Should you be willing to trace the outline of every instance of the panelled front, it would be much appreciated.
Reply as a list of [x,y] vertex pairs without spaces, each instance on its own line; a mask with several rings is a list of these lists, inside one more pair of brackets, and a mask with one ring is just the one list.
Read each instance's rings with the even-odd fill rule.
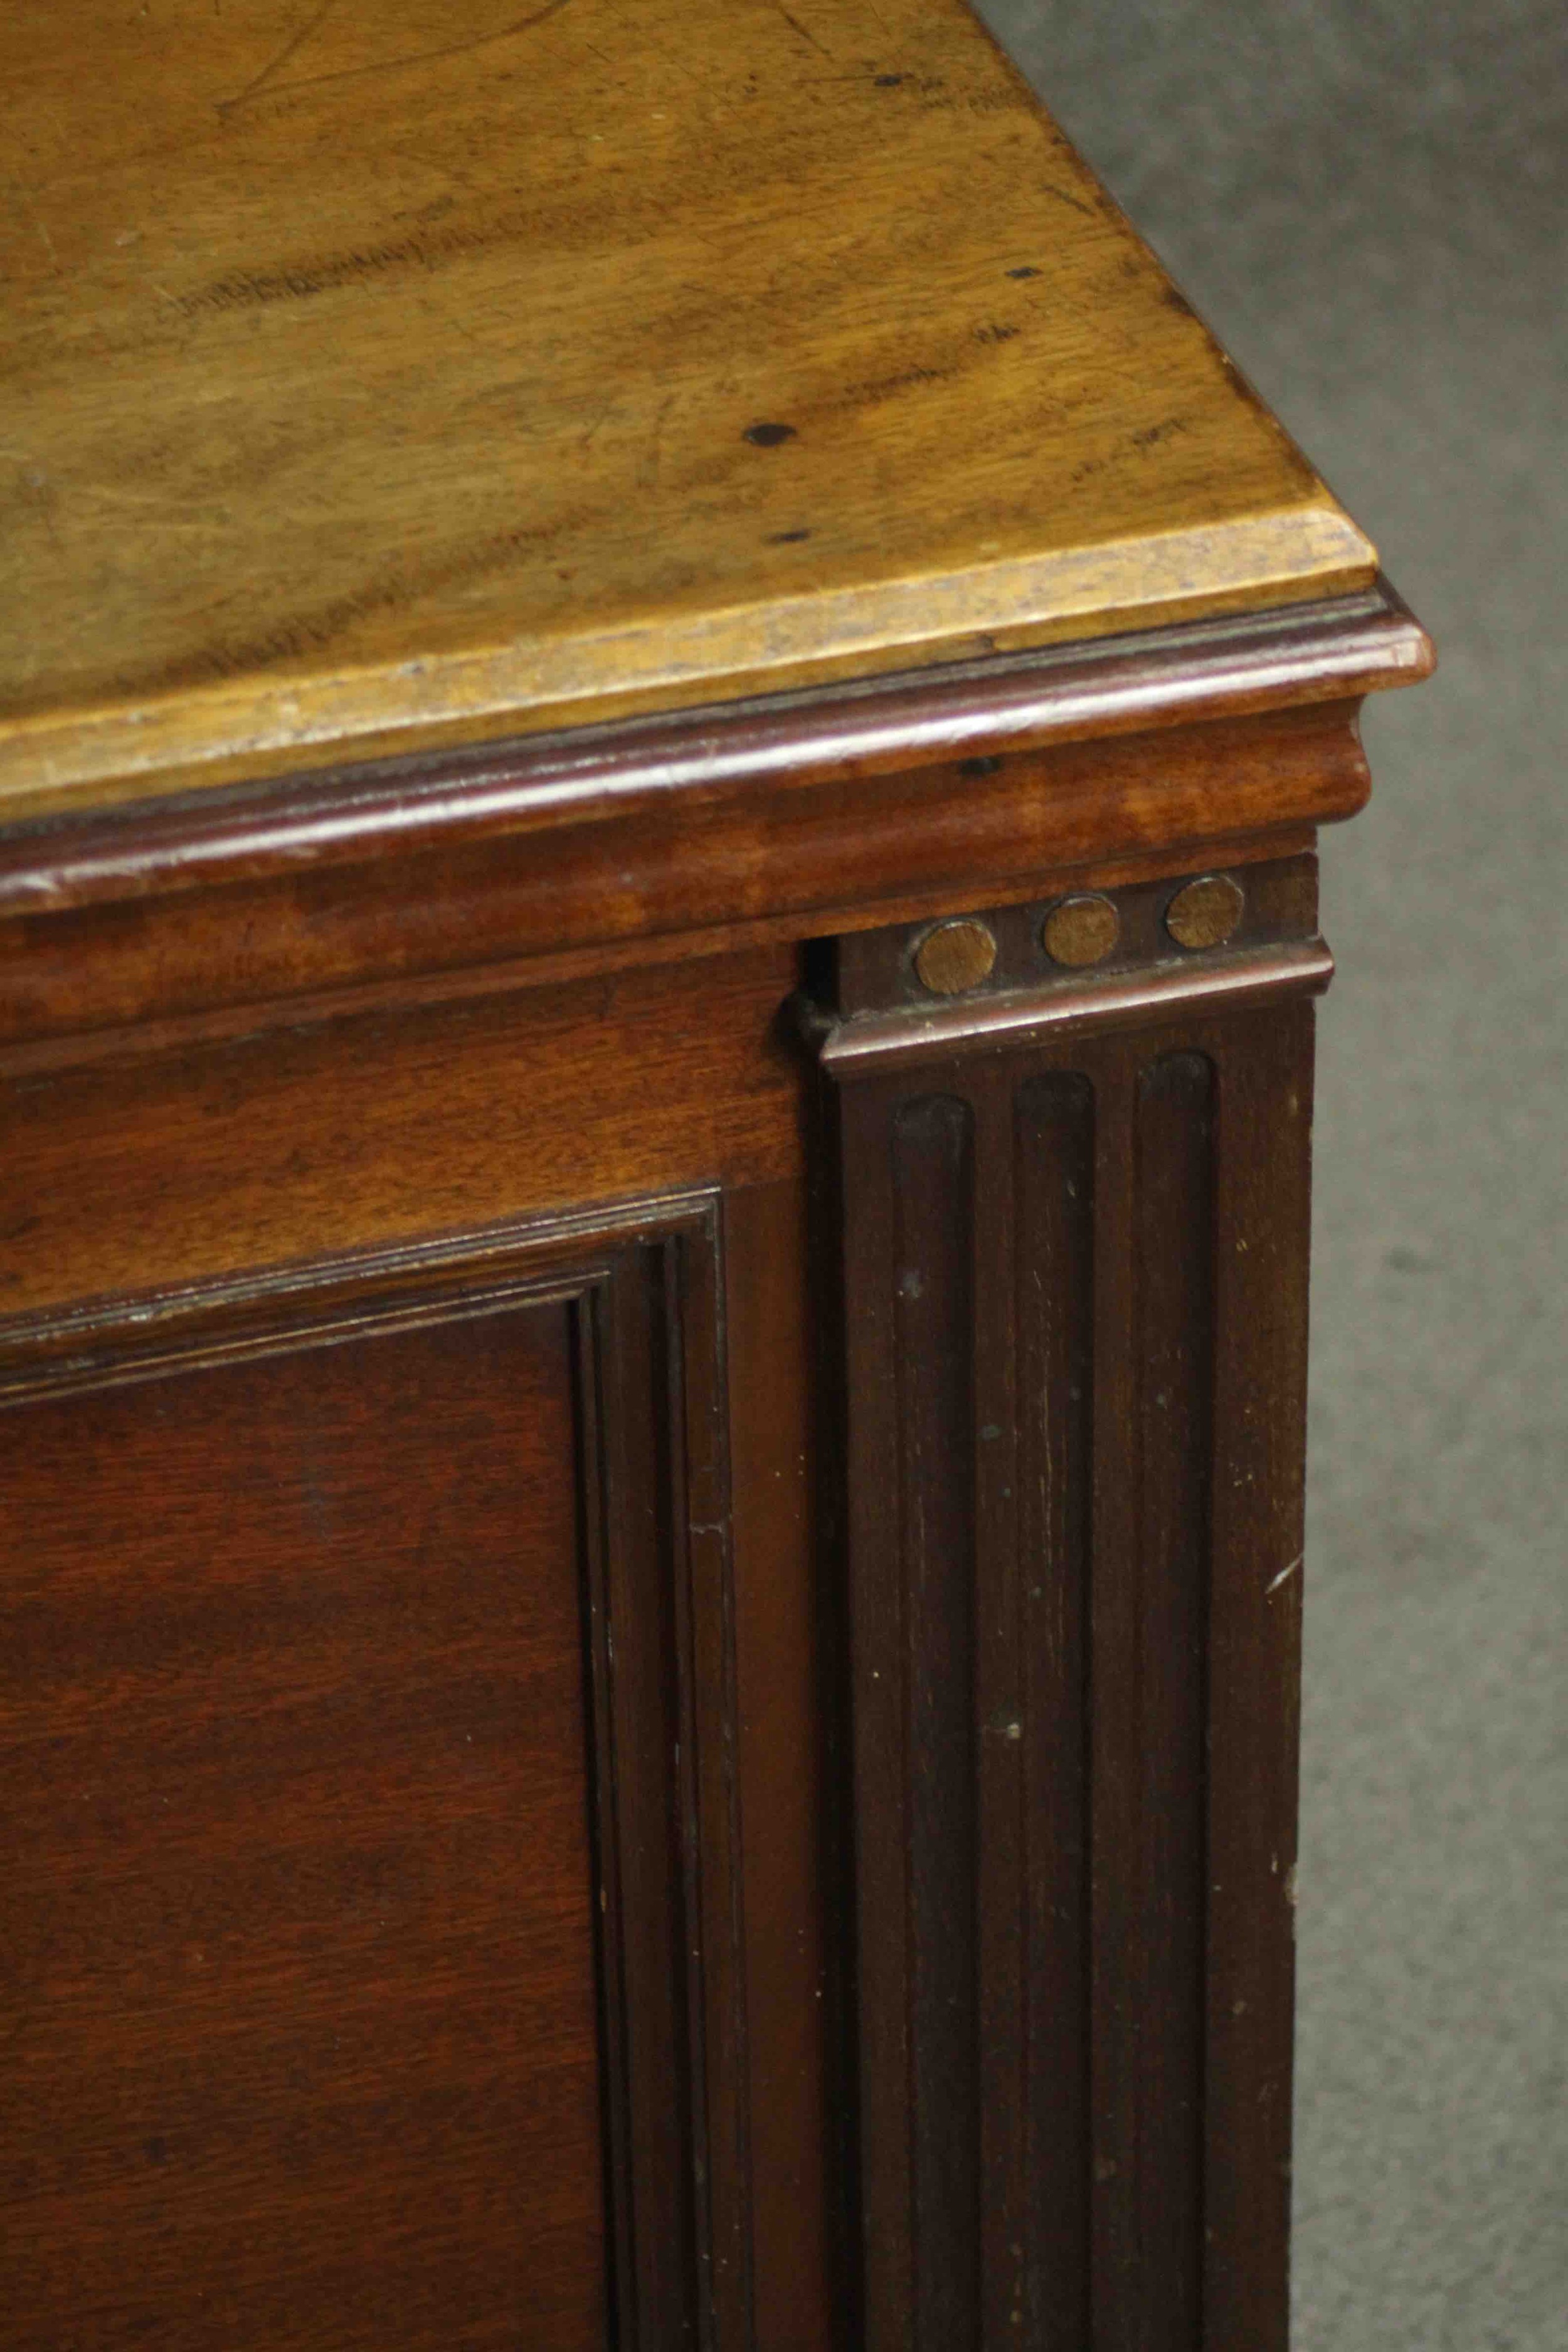
[[1311,992],[1328,980],[1306,828],[1365,796],[1353,697],[1426,658],[1415,624],[1377,595],[457,756],[268,783],[195,807],[108,808],[0,841],[0,2339],[9,2347],[535,2345],[543,2352],[1284,2352]]
[[921,1042],[843,1073],[863,2188],[869,2346],[933,2352],[961,2341],[1027,2352],[1256,2352],[1285,2343],[1295,1759],[1311,1008],[1291,1001],[1271,1009],[1040,1039],[982,1040],[940,1059]]
[[714,1208],[700,1201],[325,1265],[7,1330],[0,1451],[5,1569],[0,1762],[7,1849],[0,1945],[8,2084],[0,2129],[5,2229],[0,2330],[9,2346],[233,2345],[646,2347],[743,2339],[749,2284],[728,1503]]
[[1362,697],[1426,674],[1432,650],[1359,530],[1269,419],[961,0],[57,0],[0,12],[0,116],[21,132],[5,223],[11,341],[0,695],[0,2352],[1284,2352],[1310,1010],[1331,965],[1315,928],[1314,831],[1365,802]]

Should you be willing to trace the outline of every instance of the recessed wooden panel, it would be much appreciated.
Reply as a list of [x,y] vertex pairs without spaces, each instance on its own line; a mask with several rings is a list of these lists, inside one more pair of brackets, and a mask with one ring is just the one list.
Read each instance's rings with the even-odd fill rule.
[[587,1218],[330,1265],[0,1331],[9,1409],[0,1414],[0,1720],[9,1884],[0,1911],[0,1995],[12,2095],[0,2111],[0,2336],[8,2347],[159,2345],[598,2347],[743,2341],[751,2271],[740,1894],[728,1761],[733,1748],[727,1481],[715,1245],[709,1212],[678,1203],[608,1226]]
[[3,1773],[11,1843],[1,1948],[10,2032],[4,2133],[8,2251],[0,2292],[5,2342],[422,2346],[513,2344],[525,2309],[531,2342],[564,2350],[603,2339],[605,2273],[586,1718],[568,1316],[559,1306],[302,1351],[14,1411],[0,1424],[5,1532]]

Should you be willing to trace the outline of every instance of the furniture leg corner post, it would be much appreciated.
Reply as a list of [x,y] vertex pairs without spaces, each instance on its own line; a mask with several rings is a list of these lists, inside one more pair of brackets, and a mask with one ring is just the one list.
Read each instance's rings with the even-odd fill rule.
[[910,1002],[827,1015],[820,1054],[840,1099],[864,2337],[870,2352],[976,2345],[987,2352],[1283,2352],[1287,2333],[1290,2041],[1312,1005],[1329,960],[1299,940],[1285,953],[1163,962],[1142,1013],[1125,969],[931,1009]]

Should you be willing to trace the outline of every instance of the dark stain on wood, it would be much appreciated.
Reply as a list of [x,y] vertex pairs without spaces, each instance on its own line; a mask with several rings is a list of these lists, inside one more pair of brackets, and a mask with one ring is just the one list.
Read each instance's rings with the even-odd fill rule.
[[[1300,1554],[1300,1478],[1263,1479],[1258,1445],[1300,1444],[1305,1291],[1290,1282],[1270,1310],[1244,1306],[1305,1247],[1307,1006],[1287,1000],[1260,1012],[1215,1010],[1158,1028],[995,1046],[981,1026],[931,1060],[910,1009],[904,1066],[827,1056],[842,1091],[858,1894],[859,2011],[868,2347],[1131,2343],[1282,2352],[1288,2305],[1280,2202],[1287,2174],[1289,1917],[1277,1858],[1293,1853],[1294,1785],[1274,1763],[1294,1738],[1297,1617],[1272,1619],[1260,1566]],[[1243,1716],[1266,1769],[1260,1791],[1234,1728]]]

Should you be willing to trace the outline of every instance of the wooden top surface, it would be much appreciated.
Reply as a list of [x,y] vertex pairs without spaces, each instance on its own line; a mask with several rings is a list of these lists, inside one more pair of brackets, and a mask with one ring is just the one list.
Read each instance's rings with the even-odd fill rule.
[[0,819],[651,710],[1349,593],[1373,582],[1375,554],[1237,375],[960,0],[9,0],[0,16],[0,126],[9,180],[0,229]]

